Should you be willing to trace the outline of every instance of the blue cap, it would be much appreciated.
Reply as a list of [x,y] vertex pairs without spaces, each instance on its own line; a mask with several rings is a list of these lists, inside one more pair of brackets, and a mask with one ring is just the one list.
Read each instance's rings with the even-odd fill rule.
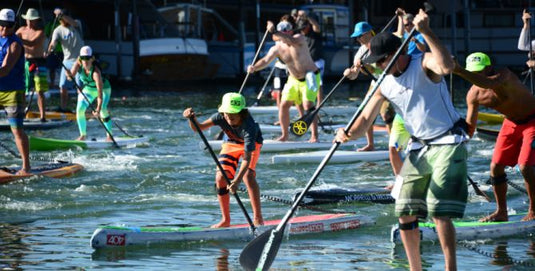
[[351,35],[350,37],[352,38],[356,38],[372,30],[372,26],[367,22],[363,21],[356,24],[355,23],[354,31]]

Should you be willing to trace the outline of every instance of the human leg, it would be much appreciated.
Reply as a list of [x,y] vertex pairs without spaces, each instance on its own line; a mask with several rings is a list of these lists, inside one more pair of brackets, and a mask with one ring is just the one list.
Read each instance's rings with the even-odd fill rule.
[[446,217],[433,217],[436,226],[437,232],[441,246],[444,255],[445,263],[445,270],[452,271],[457,270],[456,257],[456,235],[455,228],[450,218]]
[[525,186],[528,193],[529,201],[528,213],[524,216],[523,221],[534,220],[535,218],[535,167],[533,166],[519,165],[519,167],[520,171],[524,178]]
[[400,236],[409,262],[410,268],[413,271],[422,270],[421,258],[420,249],[420,233],[418,227],[418,221],[416,216],[403,216],[399,217],[400,229]]
[[22,160],[22,166],[18,174],[26,174],[30,172],[29,145],[28,138],[23,128],[23,122],[25,115],[25,110],[24,106],[25,98],[24,89],[19,91],[14,91],[0,92],[0,106],[3,106],[7,114],[7,119],[14,137],[14,140]]
[[[310,126],[311,134],[309,141],[310,142],[315,143],[313,142],[318,142],[318,120],[317,113]],[[303,104],[305,111],[305,112],[309,113],[310,111],[314,109],[314,103],[309,101],[304,101]]]
[[[211,226],[211,228],[217,228],[226,227],[230,226],[231,219],[230,214],[230,198],[226,180],[220,171],[217,171],[216,176],[216,185],[217,197],[221,212],[222,216],[220,222]],[[225,173],[230,178],[229,174],[226,170]]]
[[[95,98],[95,96],[90,92],[85,92],[85,89],[83,94],[78,94],[76,112],[76,117],[80,135],[77,139],[78,140],[85,140],[86,138],[86,128],[87,126],[86,121],[86,117],[85,113],[90,103],[92,103]],[[84,93],[88,100],[87,102],[85,98],[84,99]]]
[[494,194],[496,201],[496,210],[491,214],[485,217],[480,219],[479,221],[483,222],[504,221],[508,221],[507,204],[507,200],[506,196],[508,188],[507,177],[505,171],[505,166],[503,165],[496,164],[492,161],[490,168],[490,181],[492,185]]
[[251,206],[253,211],[253,221],[255,226],[263,225],[263,218],[261,210],[261,206],[260,193],[259,186],[256,180],[256,171],[249,169],[245,175],[243,180],[247,188],[249,197],[251,202]]
[[289,112],[290,108],[293,104],[293,102],[289,101],[281,101],[281,104],[279,110],[279,121],[282,135],[276,140],[281,141],[287,141],[289,136],[288,131],[288,129],[290,122]]
[[103,91],[103,98],[102,105],[100,113],[100,117],[102,120],[107,130],[106,134],[108,142],[109,141],[111,141],[112,131],[112,123],[111,118],[109,112],[108,106],[111,96],[111,88],[104,88]]

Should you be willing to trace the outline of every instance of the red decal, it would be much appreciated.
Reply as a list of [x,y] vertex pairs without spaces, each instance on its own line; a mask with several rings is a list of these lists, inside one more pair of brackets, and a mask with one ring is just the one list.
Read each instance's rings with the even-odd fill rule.
[[346,221],[342,222],[338,222],[330,224],[330,227],[332,231],[338,231],[348,229],[355,229],[360,227],[360,220],[356,219],[354,220]]
[[107,235],[107,239],[106,243],[107,245],[116,246],[125,246],[125,239],[126,239],[124,234],[120,235]]
[[315,232],[323,232],[324,230],[324,224],[322,223],[318,223],[314,224],[310,224],[299,226],[291,226],[290,232],[293,233],[297,233],[308,232],[306,233]]

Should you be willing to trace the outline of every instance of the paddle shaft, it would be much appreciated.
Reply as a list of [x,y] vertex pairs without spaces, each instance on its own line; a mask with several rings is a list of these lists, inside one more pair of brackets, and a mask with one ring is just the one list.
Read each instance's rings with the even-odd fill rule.
[[[257,50],[254,57],[251,65],[254,65],[261,49],[262,48],[268,33],[269,32],[267,28]],[[238,93],[242,94],[241,93],[250,74],[251,73],[247,72],[246,76],[240,88]]]
[[[297,209],[300,203],[306,194],[310,189],[318,177],[341,143],[339,142],[335,142],[327,154],[323,159],[304,189],[295,201],[290,209],[286,214],[281,221],[273,231],[271,231],[271,236],[267,242],[259,258],[260,259],[256,268],[262,270],[269,268],[270,262],[266,263],[269,253],[277,253],[271,251],[271,247],[275,247],[278,251],[284,230],[286,225]],[[373,88],[365,98],[343,131],[347,134],[360,115],[370,99],[371,99],[386,76],[411,38],[416,32],[416,28],[413,28],[409,34],[408,38],[404,40],[389,63],[381,74]],[[245,248],[242,254],[246,253]]]
[[274,65],[270,72],[263,86],[256,99],[256,100],[253,105],[254,106],[258,105],[259,100],[262,98],[264,92],[266,87],[270,80],[273,74],[276,67]]
[[[75,79],[67,74],[67,72],[70,72],[63,62],[61,62],[62,67],[66,70],[66,75],[70,77],[79,93],[83,96],[84,100],[86,101],[93,112],[97,112],[96,111],[94,107],[79,85],[77,83]],[[115,147],[120,148],[120,147],[116,141],[111,133],[105,125],[99,115],[97,118],[100,124],[102,125],[106,132],[112,140],[112,143],[113,141]]]
[[[196,129],[209,152],[211,156],[215,162],[223,177],[230,186],[231,182],[226,174],[218,159],[210,145],[199,126],[193,115],[189,119],[193,124]],[[240,199],[237,193],[233,193],[234,196],[239,206],[244,214],[249,225],[253,233],[255,232],[256,228],[253,223],[248,213]]]

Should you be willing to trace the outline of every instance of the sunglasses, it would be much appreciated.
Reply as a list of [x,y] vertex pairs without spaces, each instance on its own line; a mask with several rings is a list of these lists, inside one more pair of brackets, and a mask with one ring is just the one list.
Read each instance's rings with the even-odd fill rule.
[[93,57],[91,56],[80,56],[81,61],[82,60],[85,60],[86,61],[91,59]]
[[406,27],[413,25],[413,23],[408,23],[403,25],[405,26]]

